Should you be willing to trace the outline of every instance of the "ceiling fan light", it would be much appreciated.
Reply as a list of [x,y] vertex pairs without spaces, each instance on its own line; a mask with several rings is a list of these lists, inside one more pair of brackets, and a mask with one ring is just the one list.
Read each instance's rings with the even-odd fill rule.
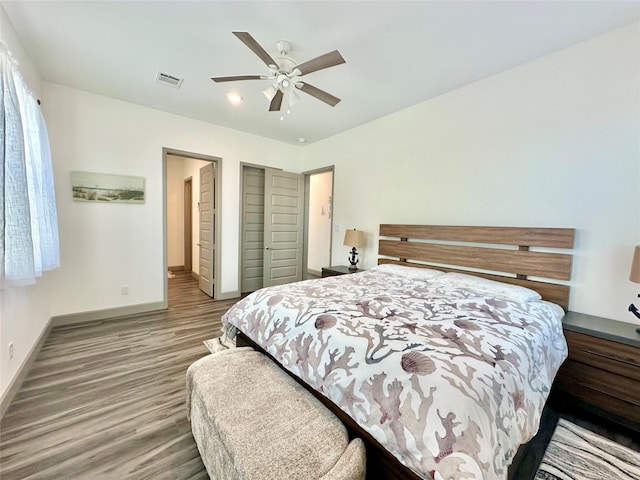
[[292,106],[296,104],[300,99],[300,98],[295,91],[296,90],[292,90],[289,92],[288,101],[289,105]]
[[229,102],[235,105],[242,103],[243,99],[244,98],[240,95],[236,93],[228,93],[227,96]]
[[275,85],[270,85],[262,91],[266,98],[270,101],[273,99],[277,92],[277,89],[273,86]]

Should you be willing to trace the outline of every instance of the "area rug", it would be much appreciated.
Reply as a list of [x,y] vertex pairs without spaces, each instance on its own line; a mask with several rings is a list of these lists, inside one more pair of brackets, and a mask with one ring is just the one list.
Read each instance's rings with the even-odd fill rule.
[[545,453],[534,480],[640,480],[640,453],[632,450],[594,433],[584,429],[564,419],[560,419]]

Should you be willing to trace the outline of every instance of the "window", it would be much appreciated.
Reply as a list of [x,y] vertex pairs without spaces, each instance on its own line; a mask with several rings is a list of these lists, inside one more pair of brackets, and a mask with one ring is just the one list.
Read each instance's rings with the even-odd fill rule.
[[0,127],[2,146],[0,154],[0,225],[2,232],[0,247],[0,288],[33,284],[43,271],[51,270],[59,266],[59,245],[53,174],[47,130],[37,99],[24,80],[17,67],[17,63],[0,41],[0,56],[2,71],[0,81],[0,104],[2,108]]

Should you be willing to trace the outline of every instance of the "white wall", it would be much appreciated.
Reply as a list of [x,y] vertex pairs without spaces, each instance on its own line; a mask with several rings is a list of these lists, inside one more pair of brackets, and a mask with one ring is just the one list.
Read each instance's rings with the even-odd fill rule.
[[[640,41],[640,23],[634,24],[483,80],[305,148],[303,170],[319,169],[329,157],[335,166],[334,203],[334,225],[355,225],[368,233],[367,246],[361,259],[367,268],[376,264],[378,224],[399,223],[571,227],[577,228],[570,309],[630,322],[635,319],[626,310],[630,302],[635,301],[640,286],[627,281],[634,245],[640,243]],[[342,232],[333,234],[333,264],[343,264]]]
[[333,172],[324,172],[310,175],[309,193],[308,244],[308,254],[307,269],[319,273],[323,267],[329,266],[331,261],[330,255],[331,229],[332,193],[332,186]]
[[0,5],[0,40],[2,40],[13,56],[18,62],[18,67],[23,77],[31,89],[39,96],[41,95],[42,80],[38,71],[28,56],[26,51],[23,46],[1,4]]
[[185,161],[184,158],[171,155],[167,155],[166,177],[167,199],[167,264],[169,267],[178,266],[184,266],[185,261],[184,250],[184,176]]

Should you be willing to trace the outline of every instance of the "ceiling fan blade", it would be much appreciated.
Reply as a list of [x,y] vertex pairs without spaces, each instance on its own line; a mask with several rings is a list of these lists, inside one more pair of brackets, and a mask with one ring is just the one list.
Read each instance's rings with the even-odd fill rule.
[[307,83],[299,82],[296,87],[306,93],[326,103],[331,106],[334,106],[342,100],[322,90]]
[[214,77],[210,78],[216,83],[233,81],[246,80],[257,80],[267,78],[266,76],[258,75],[243,75],[239,76]]
[[281,106],[283,98],[283,92],[279,89],[274,96],[271,102],[269,107],[269,111],[280,111]]
[[337,49],[334,51],[315,58],[296,66],[293,70],[297,69],[301,72],[300,75],[305,75],[309,73],[341,64],[346,62]]
[[271,68],[273,67],[278,68],[277,63],[273,59],[253,37],[247,32],[231,32],[239,39],[261,59],[267,66]]

